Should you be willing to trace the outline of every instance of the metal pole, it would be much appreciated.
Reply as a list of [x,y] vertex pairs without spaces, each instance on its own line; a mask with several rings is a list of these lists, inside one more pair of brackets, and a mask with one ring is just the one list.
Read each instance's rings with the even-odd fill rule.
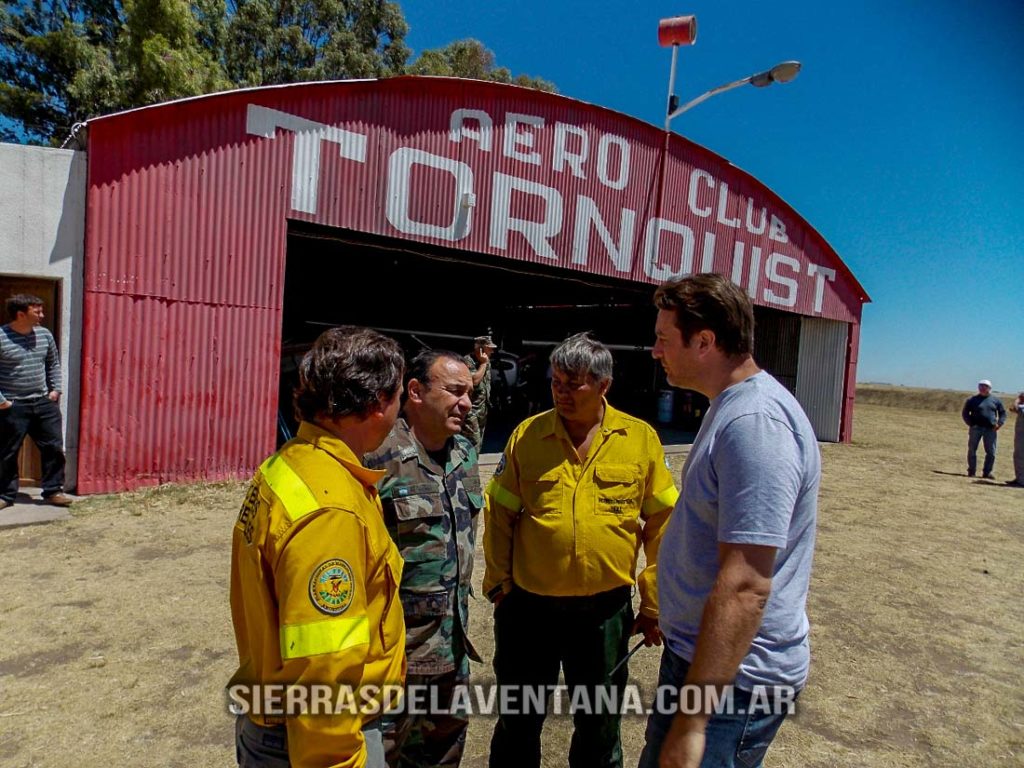
[[667,119],[670,120],[674,118],[714,96],[747,84],[751,82],[755,76],[751,76],[717,87],[706,92],[674,110],[669,114]]
[[669,131],[670,127],[670,122],[672,118],[672,102],[675,86],[677,57],[679,45],[672,45],[672,56],[666,108],[665,131]]
[[608,675],[609,680],[613,677],[616,671],[621,667],[638,651],[645,645],[645,640],[641,639],[615,666]]

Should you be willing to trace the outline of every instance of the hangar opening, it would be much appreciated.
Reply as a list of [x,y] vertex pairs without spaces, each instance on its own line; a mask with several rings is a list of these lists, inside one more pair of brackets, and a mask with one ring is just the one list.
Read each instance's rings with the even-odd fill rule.
[[[691,443],[709,403],[700,393],[670,389],[660,366],[650,355],[655,311],[651,301],[654,286],[535,264],[512,263],[504,259],[291,221],[288,232],[283,311],[279,422],[279,442],[294,434],[295,423],[290,404],[299,359],[324,329],[341,324],[366,325],[397,338],[409,356],[426,347],[445,348],[466,355],[475,336],[491,332],[499,348],[492,365],[491,409],[483,451],[500,451],[513,427],[524,417],[551,407],[548,356],[553,346],[574,332],[589,331],[612,349],[616,370],[608,399],[614,406],[656,425],[664,443]],[[797,389],[801,316],[757,306],[756,360],[793,392]]]

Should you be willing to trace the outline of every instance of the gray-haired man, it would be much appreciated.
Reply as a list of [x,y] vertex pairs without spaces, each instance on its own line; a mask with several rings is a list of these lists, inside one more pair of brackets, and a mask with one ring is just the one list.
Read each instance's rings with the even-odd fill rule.
[[[551,352],[553,409],[527,419],[514,429],[486,493],[484,592],[495,605],[495,675],[500,686],[529,686],[534,692],[557,684],[560,667],[574,697],[581,693],[592,703],[610,687],[623,686],[628,678],[627,665],[615,666],[626,655],[630,634],[642,633],[647,644],[660,644],[655,572],[662,529],[678,496],[658,436],[647,423],[614,409],[605,398],[612,381],[612,358],[608,348],[586,334],[576,334]],[[569,768],[611,768],[623,765],[618,713],[574,713],[574,729],[568,761]],[[540,765],[540,736],[546,711],[502,711],[491,742],[490,767],[527,768]],[[630,594],[635,583],[640,594],[640,617],[634,618]],[[636,574],[637,554],[643,545],[647,567]]]
[[967,457],[967,475],[973,477],[976,473],[977,460],[976,456],[979,443],[983,443],[985,454],[983,469],[983,479],[994,479],[993,473],[997,441],[997,432],[1005,422],[1007,417],[1005,407],[1000,399],[992,394],[992,386],[990,380],[982,379],[978,384],[978,394],[967,399],[962,410],[963,421],[969,428],[969,435]]

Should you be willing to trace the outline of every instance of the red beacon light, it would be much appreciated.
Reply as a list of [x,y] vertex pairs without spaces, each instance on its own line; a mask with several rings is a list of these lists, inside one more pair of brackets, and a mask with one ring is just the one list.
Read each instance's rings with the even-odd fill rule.
[[658,28],[658,38],[660,46],[665,47],[695,44],[697,32],[696,15],[684,15],[660,20]]

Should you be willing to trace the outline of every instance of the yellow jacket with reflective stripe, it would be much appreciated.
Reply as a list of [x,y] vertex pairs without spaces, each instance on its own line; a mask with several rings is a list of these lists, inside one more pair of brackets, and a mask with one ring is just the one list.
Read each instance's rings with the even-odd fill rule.
[[[302,422],[296,437],[265,461],[255,475],[233,531],[231,575],[231,607],[240,665],[229,685],[276,684],[359,686],[403,685],[405,672],[403,611],[397,593],[403,562],[385,527],[375,485],[384,472],[366,469],[343,441],[316,426]],[[344,714],[285,716],[291,766],[339,766],[361,768],[367,761],[361,727],[377,715],[354,712],[343,706]],[[282,722],[281,717],[249,716],[261,726]]]
[[[657,617],[656,561],[663,528],[678,496],[657,432],[645,422],[618,411],[606,403],[602,425],[582,462],[554,409],[525,420],[512,433],[486,494],[484,592],[492,597],[499,590],[508,591],[513,584],[534,593],[553,596],[584,596],[638,583],[643,614]],[[644,547],[647,566],[634,580],[640,545]]]

